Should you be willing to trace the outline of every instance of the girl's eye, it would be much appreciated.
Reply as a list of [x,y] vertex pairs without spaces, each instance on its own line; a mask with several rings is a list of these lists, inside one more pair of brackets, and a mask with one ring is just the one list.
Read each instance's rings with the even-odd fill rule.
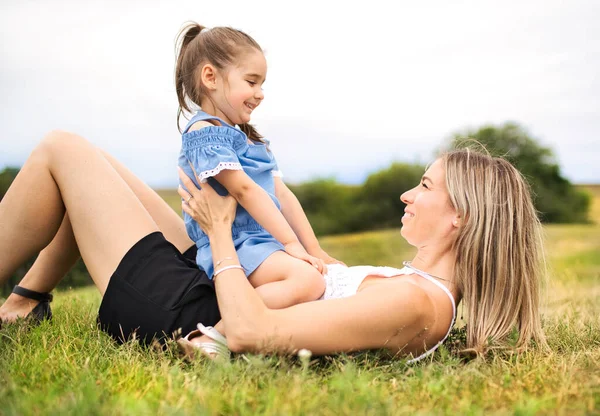
[[248,80],[247,82],[252,86],[256,85],[256,83],[257,82],[253,81]]

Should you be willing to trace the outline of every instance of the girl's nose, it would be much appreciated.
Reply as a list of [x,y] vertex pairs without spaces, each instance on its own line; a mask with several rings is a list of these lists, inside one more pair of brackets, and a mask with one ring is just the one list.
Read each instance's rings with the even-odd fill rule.
[[260,88],[256,94],[255,93],[255,98],[261,100],[261,102],[264,98],[264,92],[261,87],[261,90]]

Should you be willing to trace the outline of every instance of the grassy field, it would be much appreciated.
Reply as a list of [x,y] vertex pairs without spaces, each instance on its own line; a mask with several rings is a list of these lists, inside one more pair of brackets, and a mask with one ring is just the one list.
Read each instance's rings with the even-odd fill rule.
[[[202,359],[189,364],[178,359],[172,344],[165,352],[142,348],[134,343],[118,347],[95,327],[95,317],[100,299],[94,287],[59,293],[54,304],[55,319],[34,329],[15,324],[0,331],[0,415],[45,414],[239,414],[306,415],[373,414],[600,414],[600,187],[589,187],[594,196],[593,225],[547,225],[546,233],[550,278],[545,290],[544,325],[551,347],[550,353],[531,352],[517,356],[462,362],[445,347],[430,360],[410,366],[399,360],[388,359],[375,352],[321,358],[306,364],[291,357],[238,356],[229,363],[214,363]],[[321,243],[331,254],[352,264],[384,264],[398,266],[413,253],[395,230],[322,238]],[[172,206],[179,204],[176,194],[171,194]]]

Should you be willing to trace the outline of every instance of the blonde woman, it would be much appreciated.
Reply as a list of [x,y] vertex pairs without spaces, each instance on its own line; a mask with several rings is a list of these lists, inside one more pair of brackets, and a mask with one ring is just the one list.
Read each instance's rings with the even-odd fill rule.
[[540,227],[527,187],[518,171],[504,160],[466,150],[447,153],[434,162],[425,173],[419,185],[400,196],[407,206],[402,221],[402,236],[418,249],[416,257],[403,268],[329,266],[324,299],[277,310],[268,309],[249,283],[239,265],[231,238],[231,223],[235,214],[235,200],[218,196],[209,186],[199,191],[185,175],[179,173],[190,194],[180,189],[185,211],[195,219],[210,238],[215,268],[214,284],[194,265],[194,245],[188,238],[182,221],[146,186],[120,164],[78,136],[58,131],[47,136],[35,149],[0,204],[0,283],[28,258],[41,250],[41,255],[19,286],[27,290],[12,294],[0,309],[0,318],[6,321],[27,315],[50,299],[44,298],[80,253],[103,297],[98,318],[100,327],[120,342],[134,333],[144,341],[171,334],[179,328],[186,336],[180,343],[186,350],[206,354],[228,354],[228,350],[291,353],[305,347],[316,354],[379,348],[388,350],[391,354],[419,359],[432,352],[447,337],[456,317],[456,305],[463,297],[468,311],[468,347],[481,354],[491,347],[505,347],[509,333],[515,328],[520,332],[516,347],[525,348],[532,340],[544,344],[539,313],[540,256]]

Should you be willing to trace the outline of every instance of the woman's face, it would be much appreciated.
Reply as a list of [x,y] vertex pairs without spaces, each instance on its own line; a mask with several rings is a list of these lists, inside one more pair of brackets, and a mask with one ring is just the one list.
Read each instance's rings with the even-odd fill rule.
[[421,182],[415,187],[401,195],[401,200],[406,204],[405,213],[402,219],[402,225],[401,234],[410,244],[418,248],[451,241],[454,230],[458,227],[460,219],[456,211],[452,206],[446,186],[446,177],[442,160],[438,159],[427,170],[423,176]]

